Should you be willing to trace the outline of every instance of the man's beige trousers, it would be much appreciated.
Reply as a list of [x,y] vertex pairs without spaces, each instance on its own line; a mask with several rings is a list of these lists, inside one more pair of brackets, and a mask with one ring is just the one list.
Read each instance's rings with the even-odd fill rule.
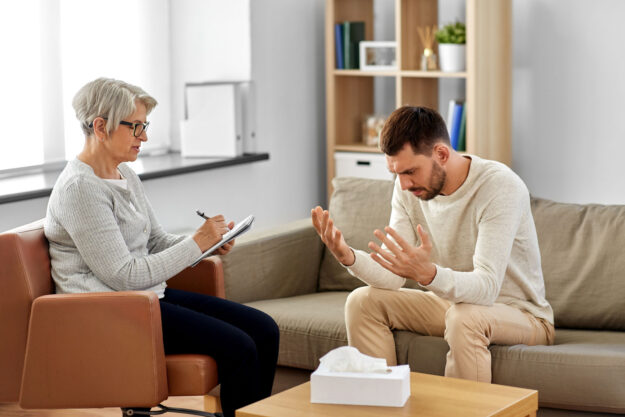
[[389,366],[397,365],[393,330],[407,330],[429,336],[443,336],[450,347],[446,360],[445,376],[454,377],[484,382],[491,382],[491,357],[488,348],[490,344],[508,345],[521,344],[532,345],[553,344],[555,331],[551,324],[517,308],[503,304],[496,304],[489,306],[461,303],[457,304],[447,301],[430,292],[403,288],[397,291],[377,289],[368,286],[355,289],[348,297],[345,308],[348,342],[365,354],[386,359]]

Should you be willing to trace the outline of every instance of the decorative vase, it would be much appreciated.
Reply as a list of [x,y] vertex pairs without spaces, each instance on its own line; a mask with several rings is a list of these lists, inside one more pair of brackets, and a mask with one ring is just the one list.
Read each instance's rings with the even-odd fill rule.
[[439,51],[440,65],[441,71],[446,72],[458,72],[466,70],[466,44],[439,44],[438,53]]

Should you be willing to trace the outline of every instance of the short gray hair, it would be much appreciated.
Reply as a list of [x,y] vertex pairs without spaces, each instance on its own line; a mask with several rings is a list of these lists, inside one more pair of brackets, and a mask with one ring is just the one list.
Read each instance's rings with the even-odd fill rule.
[[119,126],[119,122],[136,111],[135,99],[145,104],[148,115],[158,102],[141,88],[120,80],[105,78],[99,78],[84,85],[76,94],[73,99],[72,104],[84,134],[89,137],[93,132],[91,125],[95,118],[100,117],[107,119],[107,130],[109,134]]

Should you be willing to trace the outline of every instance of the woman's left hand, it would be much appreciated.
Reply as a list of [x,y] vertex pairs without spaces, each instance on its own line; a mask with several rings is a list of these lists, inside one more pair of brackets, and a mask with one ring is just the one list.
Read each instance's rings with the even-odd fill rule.
[[[222,256],[227,254],[233,247],[235,243],[235,239],[218,248],[215,252],[215,254]],[[234,222],[231,221],[228,225],[228,228],[231,229],[234,227]]]

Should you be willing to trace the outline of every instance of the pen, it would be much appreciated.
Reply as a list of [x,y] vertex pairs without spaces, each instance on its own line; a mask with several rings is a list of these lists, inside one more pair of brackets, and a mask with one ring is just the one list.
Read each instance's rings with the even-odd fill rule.
[[205,212],[201,212],[198,210],[196,210],[197,215],[205,219],[206,220],[207,220],[210,218],[208,217],[203,213]]

